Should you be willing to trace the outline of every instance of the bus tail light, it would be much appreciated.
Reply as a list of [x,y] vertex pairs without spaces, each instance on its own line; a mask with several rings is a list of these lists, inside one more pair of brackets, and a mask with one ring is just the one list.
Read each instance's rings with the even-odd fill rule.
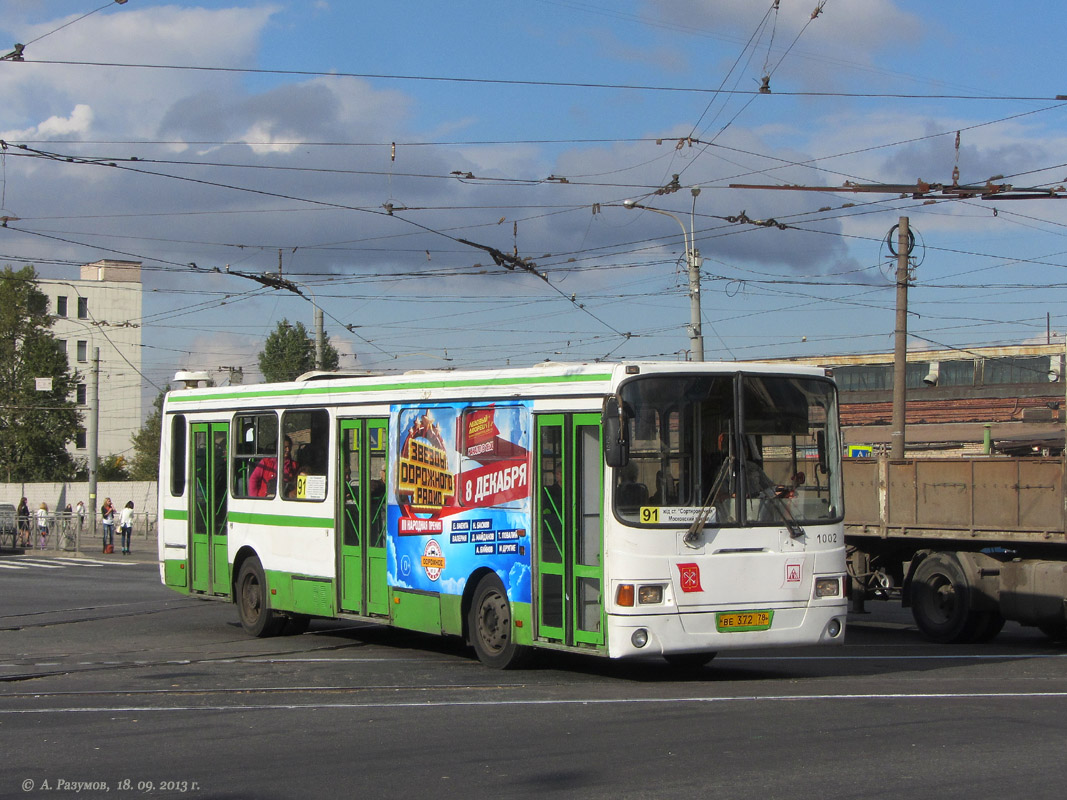
[[635,593],[633,584],[619,584],[616,593],[616,604],[620,606],[633,607],[635,603]]
[[816,598],[836,597],[841,596],[841,582],[839,577],[832,578],[817,578],[815,581],[814,593]]

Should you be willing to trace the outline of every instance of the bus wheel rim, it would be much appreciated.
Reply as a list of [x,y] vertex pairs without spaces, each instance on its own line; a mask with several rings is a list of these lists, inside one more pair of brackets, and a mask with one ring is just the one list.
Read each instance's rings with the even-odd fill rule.
[[481,641],[487,649],[497,653],[507,645],[509,621],[508,604],[506,598],[494,591],[489,593],[483,598],[478,619],[478,633]]

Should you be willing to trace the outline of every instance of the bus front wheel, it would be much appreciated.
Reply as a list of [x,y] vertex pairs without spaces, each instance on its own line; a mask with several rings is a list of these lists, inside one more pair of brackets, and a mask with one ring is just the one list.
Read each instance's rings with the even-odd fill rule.
[[270,637],[276,635],[286,621],[270,609],[267,597],[265,576],[258,558],[253,557],[246,560],[242,565],[238,576],[236,601],[241,624],[246,632],[258,638]]
[[496,575],[487,575],[477,584],[468,618],[469,636],[477,656],[482,663],[492,668],[501,669],[518,668],[528,662],[532,648],[514,643],[512,613],[504,586]]

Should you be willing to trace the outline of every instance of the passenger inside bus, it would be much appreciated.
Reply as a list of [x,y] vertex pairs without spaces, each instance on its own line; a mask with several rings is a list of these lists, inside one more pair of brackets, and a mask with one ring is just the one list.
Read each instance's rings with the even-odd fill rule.
[[[260,461],[249,477],[248,490],[250,497],[268,497],[274,494],[279,470],[277,457],[267,456]],[[283,481],[283,492],[287,496],[294,490],[298,468],[296,462],[291,458],[292,448],[292,440],[287,434],[284,438],[282,467]]]

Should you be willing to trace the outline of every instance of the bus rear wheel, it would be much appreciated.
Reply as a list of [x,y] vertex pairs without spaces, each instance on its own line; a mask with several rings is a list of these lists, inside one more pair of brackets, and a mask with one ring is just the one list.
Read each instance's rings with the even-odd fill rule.
[[532,652],[530,647],[516,644],[513,638],[513,623],[510,605],[503,585],[496,575],[487,575],[477,584],[468,618],[469,638],[478,658],[485,665],[495,669],[508,669],[521,667],[528,662]]
[[243,628],[247,633],[258,638],[263,638],[277,635],[285,623],[285,619],[279,616],[269,608],[264,573],[258,558],[253,557],[246,560],[242,565],[238,575],[236,599],[240,621]]

